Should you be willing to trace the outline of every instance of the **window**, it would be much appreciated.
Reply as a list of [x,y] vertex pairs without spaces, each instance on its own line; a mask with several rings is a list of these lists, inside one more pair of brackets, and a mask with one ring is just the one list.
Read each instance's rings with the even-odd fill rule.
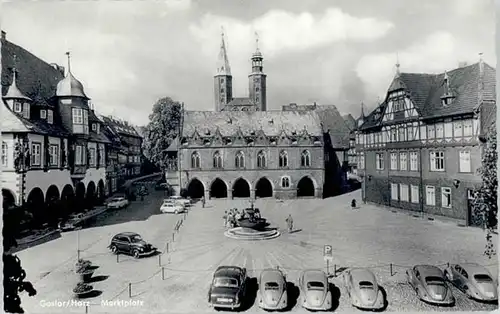
[[91,166],[95,166],[96,164],[96,152],[95,148],[90,148],[89,151],[89,165]]
[[414,203],[419,203],[419,197],[420,193],[419,192],[419,186],[411,185],[411,202]]
[[218,151],[214,153],[213,158],[213,168],[222,168],[222,157],[221,155]]
[[281,180],[281,187],[285,188],[289,188],[290,186],[290,178],[288,177],[282,177]]
[[31,148],[31,165],[34,166],[40,166],[41,164],[41,143],[37,143],[33,142]]
[[444,152],[442,151],[438,151],[434,152],[430,152],[430,171],[443,171],[445,170],[444,157]]
[[400,161],[400,170],[407,170],[407,158],[408,156],[406,152],[404,153],[400,153],[399,157]]
[[7,167],[8,163],[8,147],[6,142],[2,142],[2,165],[3,167]]
[[418,171],[418,156],[417,152],[411,152],[410,155],[410,171]]
[[75,148],[75,165],[84,165],[85,155],[85,151],[83,146],[79,145],[78,144]]
[[379,170],[383,170],[384,168],[384,157],[383,153],[377,153],[376,156],[376,169]]
[[459,154],[459,172],[471,172],[471,160],[470,151],[460,151]]
[[406,141],[406,128],[403,126],[399,126],[398,129],[399,137],[399,141]]
[[311,159],[309,151],[305,150],[304,150],[301,155],[301,166],[304,167],[310,167],[311,165]]
[[47,111],[45,110],[40,110],[40,118],[42,119],[46,119],[47,117]]
[[398,159],[397,153],[391,153],[391,157],[390,168],[392,170],[398,170],[398,164],[397,157]]
[[473,135],[472,126],[473,124],[472,120],[468,119],[470,120],[465,120],[463,124],[463,135],[466,136],[471,136]]
[[391,142],[397,142],[397,129],[394,127],[392,127],[391,130]]
[[81,133],[88,134],[89,132],[88,115],[88,111],[80,108],[72,108],[72,110],[73,132],[77,133]]
[[92,131],[96,131],[97,129],[97,125],[98,124],[94,123],[92,125]]
[[50,153],[49,160],[49,165],[52,166],[58,166],[59,162],[59,146],[57,145],[50,145],[49,152]]
[[266,157],[264,152],[262,151],[260,151],[257,156],[257,168],[266,168]]
[[428,139],[434,139],[435,137],[435,126],[433,125],[429,125],[427,126],[428,134]]
[[22,103],[21,103],[17,101],[15,102],[14,103],[14,112],[20,113],[21,111],[22,113]]
[[453,123],[454,127],[454,137],[461,137],[463,136],[462,129],[462,121],[456,121]]
[[394,200],[398,200],[398,184],[392,183],[391,184],[391,199]]
[[243,168],[245,167],[245,163],[243,151],[242,153],[241,151],[237,153],[235,157],[235,167],[238,168]]
[[288,159],[287,152],[285,151],[281,151],[279,157],[279,166],[280,168],[287,167],[288,165]]
[[443,208],[451,208],[451,188],[446,187],[442,187],[441,190],[441,204]]
[[99,165],[105,165],[105,149],[104,145],[100,144],[102,145],[99,148],[99,153],[100,151],[99,158]]
[[436,125],[436,138],[441,139],[444,137],[444,125],[441,123],[437,124]]
[[200,167],[200,156],[198,152],[193,152],[191,156],[191,168],[199,169]]
[[426,205],[435,206],[435,187],[433,186],[426,186]]
[[408,202],[409,200],[409,190],[408,185],[404,184],[400,184],[400,200],[403,201]]
[[79,108],[73,108],[72,111],[72,116],[73,124],[83,124],[83,109]]
[[51,110],[47,110],[47,121],[49,124],[53,124],[53,111]]
[[360,153],[359,159],[359,163],[358,165],[359,169],[364,169],[365,167],[365,158],[364,153]]

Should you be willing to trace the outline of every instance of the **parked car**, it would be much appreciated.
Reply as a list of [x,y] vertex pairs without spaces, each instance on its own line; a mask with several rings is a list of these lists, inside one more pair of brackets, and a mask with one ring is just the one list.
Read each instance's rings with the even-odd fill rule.
[[185,211],[185,207],[181,204],[174,202],[168,201],[164,201],[161,206],[159,210],[163,213],[172,213],[177,214],[181,213]]
[[180,196],[172,196],[168,199],[171,199],[175,201],[183,204],[187,207],[191,205],[191,200],[186,198],[184,198]]
[[247,283],[247,273],[246,268],[243,268],[235,266],[219,266],[214,273],[212,282],[208,294],[208,299],[209,305],[217,309],[222,308],[237,309],[241,307],[244,302],[244,299],[246,295]]
[[344,276],[344,282],[347,292],[350,297],[352,305],[360,309],[379,310],[384,308],[385,304],[385,297],[379,287],[375,275],[370,270],[362,268],[345,271]]
[[107,247],[115,254],[119,253],[123,253],[131,255],[137,258],[154,254],[157,250],[157,248],[146,242],[142,238],[139,234],[132,232],[123,232],[118,234],[113,237],[109,246]]
[[487,269],[480,265],[473,263],[464,263],[451,265],[445,269],[444,274],[447,280],[448,280],[455,286],[470,298],[482,301],[494,301],[498,300],[498,295],[497,284]]
[[332,308],[332,295],[329,287],[329,283],[325,272],[321,270],[304,270],[299,279],[299,286],[301,298],[300,301],[303,308],[310,310],[320,310],[327,311]]
[[74,224],[71,220],[67,220],[69,221],[59,222],[58,227],[62,232],[71,231],[75,229],[76,228]]
[[165,182],[157,182],[155,185],[155,190],[167,190],[168,188],[168,184]]
[[445,281],[445,277],[442,270],[436,266],[428,265],[417,265],[406,271],[407,278],[408,282],[413,288],[420,299],[425,302],[438,305],[452,305],[455,301],[452,291]]
[[259,288],[258,297],[258,303],[259,307],[268,310],[281,310],[286,309],[288,305],[287,284],[285,276],[279,269],[264,269],[261,273],[258,283]]
[[107,208],[110,209],[120,209],[128,206],[129,205],[129,201],[126,198],[122,197],[114,197],[116,198],[112,198],[107,204]]

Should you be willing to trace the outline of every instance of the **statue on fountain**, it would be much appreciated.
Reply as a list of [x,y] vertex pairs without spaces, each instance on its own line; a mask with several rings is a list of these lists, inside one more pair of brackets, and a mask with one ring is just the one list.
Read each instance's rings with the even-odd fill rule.
[[237,226],[257,230],[262,230],[268,226],[266,219],[262,218],[259,209],[254,207],[254,202],[255,201],[251,200],[251,207],[243,209],[241,214],[235,209],[237,214],[235,216],[235,222]]

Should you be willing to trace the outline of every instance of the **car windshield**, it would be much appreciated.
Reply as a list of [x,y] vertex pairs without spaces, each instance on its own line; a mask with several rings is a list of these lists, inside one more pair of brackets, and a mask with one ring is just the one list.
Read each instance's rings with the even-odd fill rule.
[[445,284],[443,278],[438,277],[434,276],[430,276],[425,278],[426,283],[430,285],[443,285]]
[[368,281],[360,281],[359,284],[360,289],[373,289],[374,287],[373,283],[372,283]]
[[135,235],[131,237],[131,242],[135,243],[139,242],[143,240],[141,237],[142,236],[136,235]]
[[213,283],[215,287],[238,287],[238,280],[233,278],[221,277],[214,279],[214,283]]
[[474,279],[478,282],[491,282],[493,281],[491,277],[489,275],[485,274],[476,274],[475,276],[474,274]]
[[124,199],[122,198],[115,198],[110,201],[115,202],[121,201]]
[[276,282],[269,282],[265,283],[265,290],[279,290],[279,284]]
[[324,284],[322,282],[314,281],[310,281],[312,282],[308,282],[307,287],[308,290],[323,290],[324,288]]
[[178,196],[172,196],[171,199],[179,199],[182,197]]

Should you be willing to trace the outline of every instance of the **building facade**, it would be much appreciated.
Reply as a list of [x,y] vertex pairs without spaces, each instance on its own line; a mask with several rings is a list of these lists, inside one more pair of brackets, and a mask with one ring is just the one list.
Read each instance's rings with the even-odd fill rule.
[[475,221],[471,205],[474,190],[482,184],[477,170],[481,165],[481,144],[479,139],[495,119],[496,111],[495,69],[481,60],[475,64],[458,68],[441,74],[426,74],[400,73],[399,68],[389,88],[384,102],[360,122],[360,127],[356,135],[356,147],[359,162],[358,170],[363,176],[363,200],[420,213],[452,217],[461,220],[470,225]]
[[105,173],[106,147],[110,142],[100,130],[102,123],[97,117],[81,83],[73,75],[70,67],[69,52],[66,73],[64,68],[55,64],[47,64],[24,49],[6,40],[5,32],[2,32],[2,99],[4,103],[2,107],[2,193],[4,197],[4,208],[9,208],[13,205],[22,206],[31,212],[37,221],[43,222],[94,206],[103,200],[106,193],[105,186],[106,180]]

